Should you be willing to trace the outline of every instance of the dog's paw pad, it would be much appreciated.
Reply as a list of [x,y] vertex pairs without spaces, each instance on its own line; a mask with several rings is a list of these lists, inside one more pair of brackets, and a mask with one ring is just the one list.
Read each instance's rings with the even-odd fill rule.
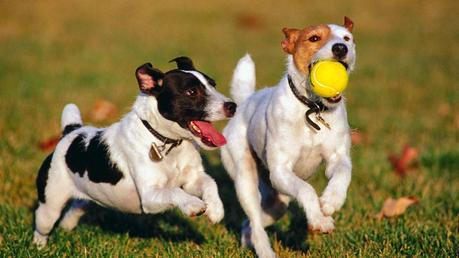
[[193,212],[188,216],[192,217],[195,217],[200,216],[205,213],[206,209],[205,206],[203,209],[202,207],[199,211],[195,212]]
[[195,197],[187,201],[181,208],[182,212],[186,214],[188,216],[193,217],[202,215],[206,210],[206,205],[203,201],[198,198]]

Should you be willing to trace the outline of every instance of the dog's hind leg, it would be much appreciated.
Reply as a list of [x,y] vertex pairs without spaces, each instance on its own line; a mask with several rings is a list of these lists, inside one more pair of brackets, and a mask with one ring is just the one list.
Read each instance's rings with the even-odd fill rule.
[[62,165],[51,163],[51,155],[48,162],[45,160],[44,165],[40,168],[39,175],[37,179],[37,184],[39,199],[38,207],[35,212],[35,228],[33,242],[40,248],[44,247],[47,242],[48,236],[57,220],[58,220],[65,205],[72,196],[74,185],[70,178],[68,176],[65,171],[62,171]]
[[77,226],[80,219],[85,213],[87,207],[89,203],[89,201],[78,199],[76,199],[71,202],[69,210],[67,211],[66,212],[60,222],[59,226],[64,229],[70,231],[74,229]]
[[286,213],[290,200],[289,196],[282,194],[275,190],[272,185],[269,178],[269,171],[263,166],[262,161],[258,158],[254,152],[252,152],[252,157],[256,160],[259,182],[258,187],[261,194],[261,203],[263,210],[263,226],[268,227],[274,223]]
[[235,188],[240,203],[250,222],[243,223],[241,242],[243,246],[252,245],[259,257],[276,257],[270,245],[268,234],[264,229],[264,222],[263,222],[265,215],[261,204],[262,198],[258,187],[259,181],[255,159],[252,156],[249,148],[241,148],[239,144],[236,151],[229,153],[227,148],[232,148],[229,146],[222,150],[222,157],[224,161],[226,169],[235,182]]
[[[283,216],[287,212],[288,205],[291,199],[289,196],[282,194],[278,192],[273,188],[272,188],[271,184],[260,178],[259,181],[259,188],[262,198],[261,202],[263,210],[263,226],[266,227],[270,226]],[[268,171],[265,172],[268,173]]]
[[[286,195],[277,192],[268,181],[270,180],[264,177],[270,172],[258,165],[258,188],[260,192],[261,198],[261,206],[262,208],[261,219],[263,227],[267,227],[273,224],[285,214],[287,210],[290,201],[290,197]],[[241,232],[242,237],[241,242],[246,246],[253,246],[251,239],[251,231],[252,231],[249,218],[242,223],[242,228]],[[261,164],[258,161],[257,164]]]

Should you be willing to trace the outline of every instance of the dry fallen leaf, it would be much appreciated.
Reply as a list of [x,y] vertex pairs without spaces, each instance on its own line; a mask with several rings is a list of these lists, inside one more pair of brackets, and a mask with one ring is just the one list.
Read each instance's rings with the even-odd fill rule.
[[393,217],[398,216],[404,213],[409,206],[418,203],[418,199],[416,197],[412,196],[407,196],[409,197],[402,197],[398,199],[394,200],[396,199],[390,198],[386,199],[381,210],[375,217],[381,220],[385,217]]
[[246,29],[256,30],[261,28],[263,24],[261,17],[255,14],[251,13],[242,13],[244,14],[239,14],[237,17],[237,23],[239,27]]
[[359,145],[363,143],[365,139],[364,138],[364,137],[360,131],[354,130],[352,131],[351,132],[351,139],[352,145]]
[[106,100],[97,100],[94,105],[91,111],[89,116],[92,122],[99,122],[107,120],[115,117],[117,113],[117,109],[115,105],[112,103]]
[[439,116],[443,117],[447,116],[450,112],[450,105],[447,103],[441,103],[437,108],[437,112]]
[[41,141],[39,142],[38,146],[40,149],[41,150],[45,152],[49,152],[53,150],[59,141],[60,139],[60,135],[57,135]]
[[417,159],[419,155],[419,150],[418,148],[407,145],[405,145],[402,152],[399,156],[393,154],[389,155],[389,157],[388,158],[395,170],[398,175],[403,176],[410,170],[415,167]]

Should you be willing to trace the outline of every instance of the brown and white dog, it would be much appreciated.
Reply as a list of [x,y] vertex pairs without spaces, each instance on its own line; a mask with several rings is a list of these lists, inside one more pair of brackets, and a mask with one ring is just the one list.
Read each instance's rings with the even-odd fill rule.
[[[350,133],[344,99],[341,95],[333,98],[322,98],[312,92],[309,77],[309,70],[314,63],[321,60],[336,60],[344,64],[348,73],[353,69],[355,61],[355,46],[352,33],[353,22],[346,16],[344,26],[322,24],[301,29],[283,29],[285,37],[281,44],[287,55],[287,72],[278,85],[255,92],[255,66],[248,54],[240,60],[235,70],[231,87],[233,97],[238,104],[238,110],[225,129],[224,134],[229,143],[221,150],[223,164],[234,181],[239,201],[249,219],[242,224],[242,245],[252,245],[259,257],[275,257],[264,228],[272,224],[284,214],[291,198],[295,199],[305,211],[310,230],[326,233],[334,230],[334,221],[331,215],[342,207],[345,201],[347,190],[351,180]],[[306,180],[312,176],[323,160],[326,165],[325,175],[330,179],[320,199],[314,189]],[[312,108],[316,117],[305,119],[305,111],[309,115]]]

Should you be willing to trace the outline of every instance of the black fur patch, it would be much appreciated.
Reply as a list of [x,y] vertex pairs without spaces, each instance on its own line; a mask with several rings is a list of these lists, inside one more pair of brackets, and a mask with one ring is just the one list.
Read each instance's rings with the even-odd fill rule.
[[62,137],[66,136],[66,135],[75,130],[82,127],[82,125],[80,124],[70,124],[66,125],[62,133]]
[[51,153],[43,162],[38,172],[38,174],[36,180],[36,185],[37,189],[38,199],[40,202],[45,203],[46,202],[45,191],[46,186],[51,162],[52,161],[53,153]]
[[[204,120],[207,115],[205,111],[208,96],[207,95],[205,86],[194,75],[177,70],[172,70],[167,72],[163,80],[163,90],[156,96],[158,103],[158,109],[162,116],[167,119],[176,122],[184,128],[187,128],[187,122],[195,120]],[[187,95],[186,92],[190,89],[194,91],[195,95]]]
[[87,170],[89,180],[95,183],[108,183],[115,185],[123,178],[123,174],[117,166],[118,165],[109,158],[108,147],[104,142],[102,138],[102,131],[99,131],[90,141],[88,146],[86,146],[86,134],[80,134],[75,138],[69,147],[65,156],[67,165],[73,173],[78,173],[82,178]]
[[68,149],[65,157],[67,165],[70,169],[72,172],[77,173],[82,177],[84,174],[86,170],[87,166],[87,158],[85,138],[86,138],[86,134],[79,134],[73,141],[69,147]]
[[200,71],[196,70],[195,66],[194,66],[193,62],[190,58],[185,56],[181,56],[171,60],[168,62],[176,62],[178,69],[183,70],[194,71],[198,72],[205,77],[209,84],[215,87],[216,87],[216,82],[211,78],[207,75]]

